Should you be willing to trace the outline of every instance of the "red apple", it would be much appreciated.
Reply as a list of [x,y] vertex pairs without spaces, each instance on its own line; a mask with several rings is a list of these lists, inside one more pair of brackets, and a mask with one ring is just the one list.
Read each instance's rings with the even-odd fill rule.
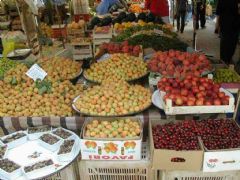
[[197,99],[196,104],[198,106],[202,106],[204,104],[204,100],[202,99]]
[[177,99],[176,97],[176,102],[175,100],[176,105],[181,106],[183,105],[183,99],[178,97]]
[[219,99],[214,99],[214,105],[221,105],[221,100]]

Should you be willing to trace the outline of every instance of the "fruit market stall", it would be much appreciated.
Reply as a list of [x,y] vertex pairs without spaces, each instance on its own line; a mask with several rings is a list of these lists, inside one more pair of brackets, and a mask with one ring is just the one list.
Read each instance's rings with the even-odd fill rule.
[[[240,170],[239,164],[240,132],[239,126],[235,120],[240,110],[239,101],[235,94],[239,89],[239,75],[231,68],[225,68],[223,64],[217,65],[203,53],[195,52],[187,52],[188,45],[180,40],[170,24],[165,24],[158,18],[149,13],[144,11],[137,5],[132,5],[129,12],[123,12],[103,17],[93,17],[89,22],[80,18],[76,21],[71,19],[60,31],[42,23],[39,41],[43,48],[42,57],[35,60],[22,62],[10,60],[5,57],[0,60],[0,125],[5,136],[1,137],[0,146],[0,176],[3,169],[5,175],[10,175],[14,171],[18,171],[14,176],[27,175],[29,179],[40,178],[57,173],[63,173],[66,165],[73,168],[67,177],[71,180],[133,179],[158,180],[171,175],[178,171],[192,172],[191,177],[220,177],[215,172],[224,171],[234,177],[240,177],[232,172]],[[66,44],[66,50],[60,47],[58,34]],[[17,157],[12,155],[21,152],[25,152]],[[146,53],[147,49],[151,49],[151,54]]]

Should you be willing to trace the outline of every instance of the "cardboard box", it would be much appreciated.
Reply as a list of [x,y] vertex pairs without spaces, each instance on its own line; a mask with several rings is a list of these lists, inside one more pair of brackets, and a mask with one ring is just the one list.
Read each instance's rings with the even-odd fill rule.
[[[212,172],[227,171],[240,170],[240,148],[232,149],[213,150],[209,150],[204,146],[205,151],[204,153],[203,168],[203,172]],[[203,143],[202,143],[203,145],[205,144]]]
[[[201,170],[202,166],[203,156],[203,149],[201,143],[200,144],[201,150],[178,151],[174,150],[162,149],[155,149],[153,140],[152,127],[158,124],[164,125],[163,124],[169,123],[169,121],[162,121],[156,120],[154,121],[149,121],[149,125],[150,147],[150,151],[152,162],[152,168],[158,170],[182,170],[197,171]],[[172,162],[173,157],[174,158],[180,158],[185,160],[185,162]]]
[[[109,139],[100,139],[88,138],[84,138],[84,131],[87,124],[94,119],[90,118],[86,120],[82,130],[81,140],[80,144],[81,148],[81,153],[83,161],[84,160],[141,160],[141,156],[142,140],[143,132],[141,132],[140,136],[137,138],[112,139],[108,138]],[[116,119],[127,119],[125,118],[94,118],[98,120],[103,120],[112,121]],[[140,119],[131,117],[131,119],[137,120],[141,123],[141,127],[143,123]],[[110,151],[108,147],[112,147],[113,149],[114,150]]]

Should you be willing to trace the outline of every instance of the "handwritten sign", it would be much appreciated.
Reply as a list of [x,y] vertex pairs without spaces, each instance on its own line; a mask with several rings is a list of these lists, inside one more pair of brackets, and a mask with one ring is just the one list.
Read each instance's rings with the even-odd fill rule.
[[26,75],[28,76],[35,81],[38,79],[43,80],[47,75],[47,74],[38,64],[34,64],[27,72]]

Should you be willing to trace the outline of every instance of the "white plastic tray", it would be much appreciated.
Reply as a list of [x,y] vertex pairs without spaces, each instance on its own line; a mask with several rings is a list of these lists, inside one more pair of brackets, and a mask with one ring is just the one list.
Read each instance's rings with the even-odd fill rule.
[[226,90],[222,88],[220,88],[220,91],[225,93],[226,95],[230,97],[229,101],[229,105],[211,106],[172,106],[172,102],[169,98],[166,103],[164,102],[163,97],[164,97],[166,93],[158,90],[155,91],[152,96],[152,101],[154,105],[160,109],[163,109],[167,115],[171,115],[190,114],[201,114],[220,113],[230,113],[234,112],[235,108],[234,102],[234,98],[232,94]]
[[52,145],[47,143],[43,141],[39,138],[38,140],[40,145],[49,150],[54,152],[54,151],[58,150],[58,149],[62,143],[63,140],[59,137],[51,133],[44,133],[47,134],[54,136],[60,140],[58,141],[54,144],[52,144]]
[[[79,145],[75,146],[75,150],[72,155],[70,160],[70,158],[69,157],[68,161],[59,161],[57,156],[56,155],[57,152],[61,144],[60,142],[59,146],[58,146],[56,151],[52,151],[39,144],[39,140],[29,140],[26,138],[27,140],[23,143],[18,145],[18,146],[11,149],[7,150],[6,158],[7,158],[20,165],[22,168],[20,169],[21,175],[20,177],[16,177],[16,176],[11,179],[16,180],[37,179],[42,179],[50,176],[53,175],[62,170],[72,163],[78,156],[80,152],[80,147]],[[34,171],[34,173],[28,173],[28,176],[24,174],[23,168],[24,166],[28,166],[36,163],[40,161],[46,160],[47,159],[52,159],[55,165],[50,167],[52,168],[45,168],[38,170]],[[71,132],[76,142],[76,144],[80,144],[80,139],[75,133]],[[0,179],[3,180],[8,180],[5,174],[0,172]]]
[[[63,162],[68,161],[72,159],[77,149],[78,144],[79,145],[76,140],[75,138],[69,138],[71,139],[67,139],[69,140],[73,139],[75,141],[72,148],[71,152],[64,154],[58,154],[58,151],[56,154],[57,157],[60,162]],[[64,142],[63,140],[63,142],[62,145]]]
[[27,140],[27,134],[25,133],[27,132],[19,131],[20,132],[16,132],[1,138],[2,141],[4,139],[11,136],[12,135],[19,133],[24,133],[26,136],[25,136],[14,141],[10,142],[6,144],[8,147],[8,149],[11,149],[16,147],[20,145],[25,143]]

